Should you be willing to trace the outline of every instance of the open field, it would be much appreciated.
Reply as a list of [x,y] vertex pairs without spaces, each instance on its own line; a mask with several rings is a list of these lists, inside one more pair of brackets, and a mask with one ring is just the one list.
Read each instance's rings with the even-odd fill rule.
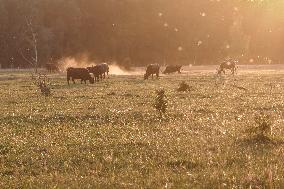
[[[144,81],[141,75],[112,76],[102,82],[92,84],[78,84],[68,86],[64,74],[56,74],[49,76],[51,80],[52,96],[44,98],[33,83],[28,72],[0,71],[0,179],[0,188],[167,188],[284,188],[284,85],[284,69],[279,67],[241,66],[236,76],[227,75],[216,79],[214,66],[208,67],[204,66],[185,70],[184,74],[164,75],[159,79]],[[247,131],[256,126],[255,117],[262,112],[270,116],[273,123],[268,139],[260,140]],[[155,91],[161,88],[165,89],[168,102],[167,114],[161,118],[153,106],[155,98]],[[185,81],[194,88],[188,92],[176,92],[181,81]]]

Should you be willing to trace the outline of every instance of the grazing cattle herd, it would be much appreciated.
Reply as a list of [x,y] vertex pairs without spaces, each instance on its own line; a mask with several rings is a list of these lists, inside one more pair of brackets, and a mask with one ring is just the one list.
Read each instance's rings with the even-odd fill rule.
[[[85,85],[87,80],[92,84],[96,81],[97,82],[106,78],[106,75],[110,74],[109,73],[109,67],[107,63],[102,63],[97,65],[85,68],[75,68],[71,67],[67,68],[67,81],[69,86],[69,81],[72,80],[74,84],[76,79],[80,79],[82,84],[84,80]],[[231,70],[231,74],[235,74],[237,69],[237,64],[236,66],[237,61],[229,59],[230,60],[223,61],[219,66],[217,70],[217,74],[220,75],[223,73],[225,74],[225,70]],[[144,75],[144,80],[148,79],[151,75],[153,80],[155,74],[157,78],[159,77],[160,69],[160,65],[158,64],[151,64],[146,67],[146,72]],[[165,71],[164,69],[163,74],[168,74],[177,72],[181,74],[181,70],[182,66],[180,65],[168,65],[170,66],[166,66]],[[50,72],[57,71],[58,67],[52,64],[47,64],[46,66],[48,71]]]

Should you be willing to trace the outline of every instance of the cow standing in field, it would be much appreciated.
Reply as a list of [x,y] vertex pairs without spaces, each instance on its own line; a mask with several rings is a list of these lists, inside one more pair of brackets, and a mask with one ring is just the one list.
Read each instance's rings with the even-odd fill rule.
[[218,71],[218,75],[220,75],[223,71],[224,75],[225,73],[226,68],[227,70],[231,70],[231,73],[234,74],[235,74],[236,70],[236,65],[237,61],[229,60],[230,61],[225,61],[220,64]]
[[104,72],[103,67],[99,65],[95,65],[97,66],[87,67],[87,70],[94,75],[95,81],[99,81],[100,78],[102,81],[102,76]]
[[109,67],[107,63],[102,63],[97,65],[101,67],[101,70],[102,72],[104,79],[107,72],[107,76],[109,73]]
[[144,74],[144,78],[145,80],[149,78],[150,75],[152,75],[152,79],[153,79],[153,75],[156,74],[157,78],[159,77],[160,66],[157,64],[151,64],[147,66],[146,73]]
[[109,71],[109,67],[107,63],[101,63],[103,64],[99,64],[91,67],[87,67],[87,68],[91,74],[92,72],[95,78],[95,81],[99,81],[99,79],[103,80],[101,79],[105,78],[106,72],[108,76]]
[[183,66],[177,65],[169,65],[169,67],[168,65],[163,73],[164,74],[168,74],[176,72],[181,73],[181,67]]
[[85,84],[86,84],[87,79],[92,85],[94,82],[94,78],[90,75],[89,71],[85,68],[76,68],[70,67],[68,68],[67,69],[67,81],[69,86],[69,82],[72,77],[73,84],[74,83],[75,85],[75,79],[81,79],[81,84],[84,80]]

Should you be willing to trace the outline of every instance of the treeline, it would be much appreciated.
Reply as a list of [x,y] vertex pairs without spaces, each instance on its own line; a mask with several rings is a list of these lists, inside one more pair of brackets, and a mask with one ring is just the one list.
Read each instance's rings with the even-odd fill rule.
[[[0,64],[4,67],[29,67],[30,65],[26,59],[32,59],[36,56],[33,48],[37,48],[39,65],[43,65],[49,62],[55,62],[65,57],[79,57],[83,56],[95,61],[115,61],[123,65],[143,65],[154,62],[170,64],[177,62],[184,64],[211,64],[228,56],[241,58],[245,61],[267,60],[280,61],[284,59],[283,49],[284,45],[284,11],[284,2],[280,0],[257,0],[253,1],[237,0],[111,0],[0,0]],[[36,41],[33,40],[32,31],[36,34]]]

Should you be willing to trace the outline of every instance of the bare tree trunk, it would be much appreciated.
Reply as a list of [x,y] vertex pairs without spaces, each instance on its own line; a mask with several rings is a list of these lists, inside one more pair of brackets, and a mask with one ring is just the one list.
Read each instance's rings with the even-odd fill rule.
[[37,73],[38,69],[38,57],[37,42],[36,33],[34,32],[31,21],[29,24],[29,26],[32,34],[33,40],[33,44],[34,48],[35,58],[33,58],[34,60],[34,65],[35,73]]
[[32,47],[33,45],[34,55],[35,57],[32,56],[29,60],[24,54],[23,54],[21,50],[20,49],[20,53],[24,60],[30,64],[33,68],[36,74],[38,71],[38,51],[37,46],[38,48],[37,41],[37,37],[36,33],[33,28],[33,26],[30,19],[29,21],[26,17],[26,24],[30,31],[32,39],[30,39],[31,41]]

